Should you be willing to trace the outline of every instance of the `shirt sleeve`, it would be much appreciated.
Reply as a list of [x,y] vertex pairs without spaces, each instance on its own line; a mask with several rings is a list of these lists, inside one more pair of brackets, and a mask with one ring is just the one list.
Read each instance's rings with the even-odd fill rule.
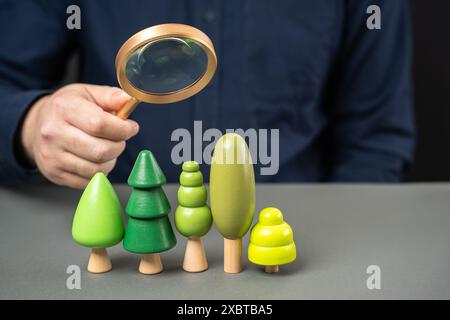
[[20,182],[38,173],[37,171],[22,165],[16,153],[16,144],[18,132],[21,122],[29,107],[40,97],[51,92],[54,87],[61,79],[64,73],[65,61],[71,47],[73,37],[68,31],[65,20],[67,16],[64,1],[38,0],[17,1],[13,0],[0,0],[0,37],[2,41],[0,53],[0,184],[7,184]]
[[[411,37],[408,2],[404,0],[388,1],[367,1],[355,0],[345,2],[343,31],[340,50],[337,59],[331,104],[332,126],[332,137],[331,171],[327,180],[334,182],[395,182],[399,181],[405,168],[411,161],[414,149],[415,131],[413,108],[411,76]],[[381,9],[381,29],[370,30],[365,23],[371,14],[366,12],[368,7],[374,4]]]

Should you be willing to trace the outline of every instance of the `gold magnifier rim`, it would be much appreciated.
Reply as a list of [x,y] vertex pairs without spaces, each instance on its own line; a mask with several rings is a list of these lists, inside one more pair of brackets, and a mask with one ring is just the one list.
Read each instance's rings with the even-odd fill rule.
[[[209,37],[197,28],[188,25],[180,24],[161,24],[143,30],[135,34],[125,42],[119,50],[115,60],[118,81],[122,89],[132,97],[142,102],[157,104],[166,104],[180,101],[188,98],[199,92],[210,82],[213,77],[217,67],[217,59],[213,44]],[[140,90],[131,84],[126,76],[126,66],[129,58],[137,49],[150,43],[158,40],[171,37],[189,39],[195,41],[203,50],[206,54],[208,59],[206,70],[198,80],[189,86],[174,92],[155,94]]]

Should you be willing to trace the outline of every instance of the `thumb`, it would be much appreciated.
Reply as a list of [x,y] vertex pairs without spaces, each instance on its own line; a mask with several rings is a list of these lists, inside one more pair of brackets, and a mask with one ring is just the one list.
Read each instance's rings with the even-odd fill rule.
[[90,85],[86,85],[85,87],[88,98],[90,100],[106,111],[110,112],[114,112],[119,111],[124,104],[131,98],[126,92],[121,89],[116,87],[106,86]]

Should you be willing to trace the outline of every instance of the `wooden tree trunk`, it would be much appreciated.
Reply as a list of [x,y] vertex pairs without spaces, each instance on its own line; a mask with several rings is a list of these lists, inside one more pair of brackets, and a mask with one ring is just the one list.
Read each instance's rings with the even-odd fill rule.
[[202,272],[208,269],[208,264],[203,244],[201,238],[197,238],[193,237],[188,239],[185,253],[183,265],[183,269],[188,272]]
[[242,239],[232,240],[224,238],[224,271],[227,273],[238,273],[242,271]]
[[104,248],[93,248],[89,259],[87,270],[92,273],[104,273],[109,271],[112,269],[112,265],[110,260],[106,249]]
[[154,254],[143,254],[140,263],[139,267],[139,271],[140,273],[149,275],[153,274],[157,274],[163,271],[163,268],[159,252]]
[[277,273],[279,270],[279,266],[265,266],[265,272],[268,273]]

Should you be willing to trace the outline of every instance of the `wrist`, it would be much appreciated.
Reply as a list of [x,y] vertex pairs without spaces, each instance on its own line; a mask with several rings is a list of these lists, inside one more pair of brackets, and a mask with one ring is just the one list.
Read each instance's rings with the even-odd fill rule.
[[36,101],[29,109],[26,114],[23,120],[20,130],[19,143],[20,141],[20,148],[23,160],[30,166],[36,166],[34,154],[34,138],[36,135],[37,121],[40,109],[45,105],[47,100],[48,100],[49,96],[44,96]]

